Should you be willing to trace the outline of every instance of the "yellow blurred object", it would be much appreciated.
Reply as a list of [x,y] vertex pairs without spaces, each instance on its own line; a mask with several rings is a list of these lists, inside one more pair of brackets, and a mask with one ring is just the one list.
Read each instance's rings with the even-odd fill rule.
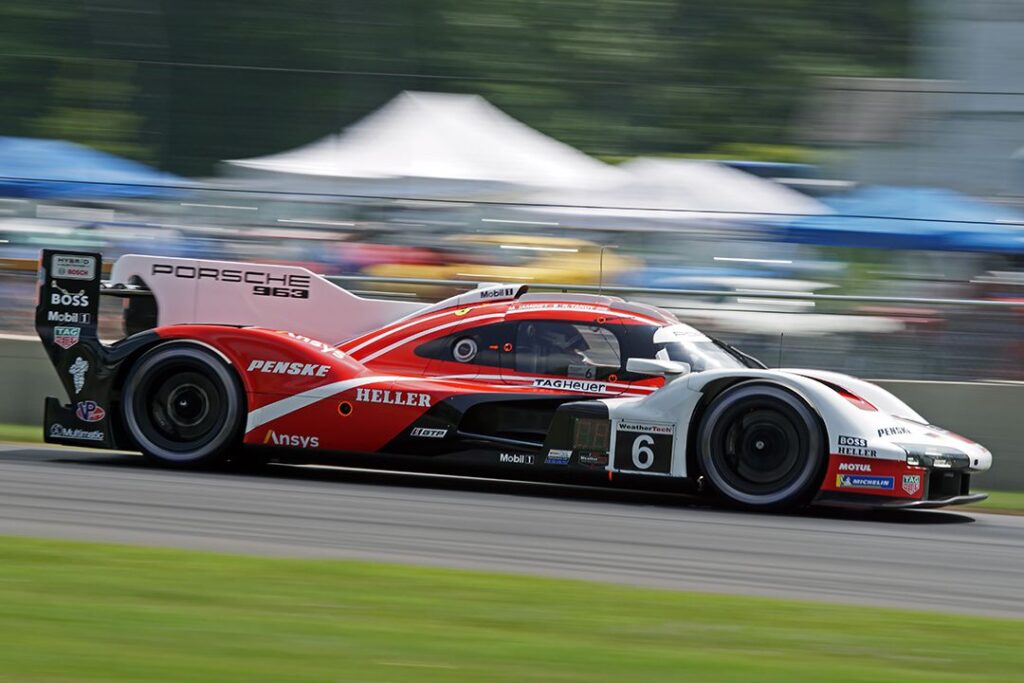
[[[581,239],[522,235],[453,235],[442,241],[437,247],[442,254],[450,254],[449,262],[441,264],[378,264],[366,267],[363,274],[372,276],[456,280],[475,282],[598,284],[601,279],[601,245]],[[607,284],[615,281],[617,276],[643,265],[639,259],[618,254],[612,248],[605,248],[603,258],[603,282]],[[385,285],[374,285],[378,289],[384,289]],[[431,291],[435,296],[441,292]]]

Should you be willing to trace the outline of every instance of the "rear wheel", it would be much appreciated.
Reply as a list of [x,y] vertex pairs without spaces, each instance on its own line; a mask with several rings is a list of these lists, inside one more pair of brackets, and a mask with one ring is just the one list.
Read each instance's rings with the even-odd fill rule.
[[123,387],[122,398],[122,415],[125,427],[144,455],[161,463],[182,466],[207,465],[222,461],[239,442],[244,414],[244,394],[236,374],[226,361],[215,352],[202,345],[185,342],[170,342],[156,347],[145,353],[131,369]]
[[716,490],[730,501],[749,508],[768,509],[787,509],[806,503],[819,488],[825,462],[825,439],[816,415],[802,399],[778,386],[759,383],[744,383],[727,390],[715,399],[703,417],[699,432],[699,454],[702,471]]

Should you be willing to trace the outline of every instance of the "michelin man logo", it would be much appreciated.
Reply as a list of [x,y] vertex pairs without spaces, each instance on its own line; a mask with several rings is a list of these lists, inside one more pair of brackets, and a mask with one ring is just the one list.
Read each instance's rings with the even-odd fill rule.
[[84,386],[86,372],[89,370],[89,362],[81,357],[77,357],[73,364],[69,368],[68,372],[72,375],[76,395],[81,391]]

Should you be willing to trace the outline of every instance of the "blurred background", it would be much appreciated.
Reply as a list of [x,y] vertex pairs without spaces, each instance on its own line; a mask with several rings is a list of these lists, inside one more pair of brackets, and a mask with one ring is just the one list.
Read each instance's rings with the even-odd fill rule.
[[378,0],[206,1],[107,0],[0,2],[0,333],[32,334],[35,258],[44,245],[100,250],[109,260],[128,252],[297,263],[321,273],[361,277],[347,285],[367,295],[433,300],[483,280],[598,288],[659,305],[773,364],[830,368],[873,378],[1024,380],[1024,40],[1024,0],[718,0],[714,3],[685,0]]

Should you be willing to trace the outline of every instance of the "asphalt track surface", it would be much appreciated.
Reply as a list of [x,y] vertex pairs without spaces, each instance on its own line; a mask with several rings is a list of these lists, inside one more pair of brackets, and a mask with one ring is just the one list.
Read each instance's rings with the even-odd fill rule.
[[866,513],[815,511],[786,516],[745,513],[698,505],[682,497],[486,480],[331,469],[272,466],[256,474],[173,471],[147,466],[140,457],[61,448],[0,446],[0,534],[80,539],[281,556],[356,558],[576,578],[695,591],[799,598],[857,604],[1024,617],[1024,517],[941,511]]

